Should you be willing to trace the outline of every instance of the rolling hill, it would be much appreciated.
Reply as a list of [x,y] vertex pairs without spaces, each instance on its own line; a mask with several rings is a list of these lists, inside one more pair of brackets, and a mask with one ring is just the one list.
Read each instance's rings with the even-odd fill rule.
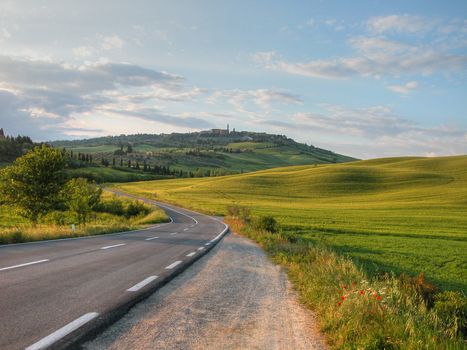
[[50,143],[56,147],[62,147],[75,154],[87,154],[92,155],[94,164],[100,164],[106,161],[110,164],[116,163],[115,169],[128,168],[127,164],[130,160],[133,167],[145,164],[150,167],[169,167],[177,172],[181,171],[189,176],[201,177],[243,173],[283,166],[311,164],[322,164],[348,162],[356,159],[312,146],[299,143],[285,136],[250,132],[232,132],[228,133],[224,130],[210,131],[181,134],[177,133],[156,135],[146,134],[113,136],[90,139],[70,141],[55,141]]
[[283,167],[246,174],[209,178],[153,181],[118,185],[122,190],[217,214],[224,214],[228,205],[237,204],[250,207],[255,214],[272,215],[278,219],[285,231],[294,233],[313,243],[323,243],[342,253],[350,256],[363,265],[370,273],[388,271],[413,275],[424,272],[430,280],[443,288],[467,291],[467,175],[467,155],[454,157],[422,158],[415,157],[378,159],[340,164]]

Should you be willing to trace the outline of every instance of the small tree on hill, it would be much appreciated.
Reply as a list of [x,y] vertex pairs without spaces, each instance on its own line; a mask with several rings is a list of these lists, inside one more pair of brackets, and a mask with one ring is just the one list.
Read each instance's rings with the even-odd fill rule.
[[63,195],[65,199],[65,204],[68,208],[68,209],[76,214],[78,220],[78,224],[86,224],[88,218],[93,209],[99,204],[102,192],[102,189],[94,183],[90,183],[87,179],[81,178],[74,178],[66,183],[63,190]]
[[60,192],[65,180],[64,171],[66,164],[66,158],[62,152],[58,149],[54,149],[43,144],[41,147],[36,147],[31,151],[25,155],[19,158],[10,166],[0,171],[0,200],[3,204],[7,204],[15,207],[20,215],[31,220],[35,226],[40,216],[57,207],[60,202]]

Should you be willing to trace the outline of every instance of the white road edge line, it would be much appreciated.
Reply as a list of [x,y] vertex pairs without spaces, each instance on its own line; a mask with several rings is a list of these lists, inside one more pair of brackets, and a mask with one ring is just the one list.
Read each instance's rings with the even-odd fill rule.
[[185,228],[184,231],[187,231],[188,229],[189,228]]
[[167,269],[172,269],[181,263],[183,262],[181,261],[177,261],[173,263],[166,267],[164,268]]
[[185,256],[190,257],[196,254],[196,252],[192,252],[188,254]]
[[176,235],[177,233],[178,232],[174,232],[170,233],[170,235]]
[[200,251],[204,249],[204,247],[199,247],[200,248],[196,249]]
[[159,238],[157,235],[156,237],[152,237],[144,239],[147,241],[153,240]]
[[210,242],[209,242],[204,245],[207,246],[208,246],[212,243]]
[[21,267],[37,264],[49,261],[49,259],[45,259],[41,260],[25,263],[17,265],[1,268],[0,267],[0,271],[8,270]]
[[95,312],[90,312],[92,313],[87,313],[49,335],[30,346],[24,350],[39,350],[47,348],[61,339],[79,328],[88,322],[99,316],[99,314]]
[[123,243],[119,244],[113,245],[102,247],[99,249],[104,250],[109,249],[122,246],[126,245],[126,243]]
[[[185,216],[190,218],[190,219],[194,220],[195,224],[197,224],[199,223],[195,218],[191,216],[174,209],[165,205],[159,203],[155,201],[152,202],[154,202],[160,207],[162,207],[173,211],[177,213]],[[187,210],[187,211],[189,210],[185,209],[183,210]],[[194,213],[196,212],[190,211]]]
[[126,290],[129,292],[135,292],[147,285],[158,278],[158,276],[151,276],[136,284],[132,287]]

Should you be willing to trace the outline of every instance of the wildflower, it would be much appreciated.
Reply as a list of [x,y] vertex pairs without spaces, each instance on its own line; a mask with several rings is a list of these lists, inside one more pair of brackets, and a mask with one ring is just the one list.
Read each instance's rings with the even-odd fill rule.
[[340,298],[341,300],[345,300],[345,296],[341,296]]
[[342,304],[342,302],[338,302],[337,305],[339,308]]
[[365,293],[366,292],[362,289],[360,292],[361,295],[364,295]]
[[381,300],[381,296],[378,295],[377,298],[377,300]]

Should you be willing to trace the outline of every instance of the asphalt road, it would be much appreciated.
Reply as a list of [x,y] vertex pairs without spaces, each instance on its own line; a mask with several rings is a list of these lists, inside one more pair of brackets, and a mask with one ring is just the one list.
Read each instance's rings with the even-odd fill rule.
[[164,204],[163,208],[172,219],[171,223],[158,225],[148,229],[118,234],[75,239],[61,240],[13,245],[0,247],[0,349],[41,349],[60,344],[63,337],[68,338],[115,311],[122,305],[129,304],[162,281],[167,279],[199,256],[218,241],[227,227],[215,218]]

